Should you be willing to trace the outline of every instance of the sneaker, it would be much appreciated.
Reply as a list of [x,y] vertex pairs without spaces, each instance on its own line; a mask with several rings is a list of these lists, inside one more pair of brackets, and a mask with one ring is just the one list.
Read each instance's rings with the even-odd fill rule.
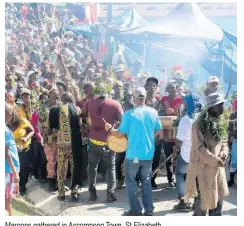
[[152,212],[144,212],[144,214],[142,215],[147,216],[154,216],[154,213]]
[[64,196],[58,195],[57,198],[59,201],[65,201],[65,194]]
[[124,179],[121,179],[117,181],[117,185],[116,188],[119,189],[123,187],[124,187],[125,183],[124,184]]
[[124,216],[142,216],[142,215],[141,211],[140,213],[130,210],[129,211],[125,211],[123,215]]
[[89,201],[92,202],[93,202],[97,200],[97,197],[96,192],[90,192]]
[[79,192],[78,194],[79,190],[79,186],[78,185],[74,187],[71,192],[72,201],[78,201],[79,199]]
[[229,180],[228,183],[228,187],[232,187],[234,184],[234,180]]
[[191,210],[191,207],[189,203],[185,203],[182,199],[177,205],[175,205],[173,209],[177,211],[188,212],[192,211]]
[[107,194],[107,198],[106,202],[109,203],[115,202],[117,199],[115,195],[116,194],[110,193]]
[[77,202],[79,199],[79,194],[77,193],[73,193],[72,195],[71,193],[72,200],[73,202]]
[[176,187],[174,182],[169,182],[167,187],[165,188],[168,189],[174,189]]
[[153,190],[156,190],[161,188],[155,183],[157,182],[153,181],[152,181],[151,184]]

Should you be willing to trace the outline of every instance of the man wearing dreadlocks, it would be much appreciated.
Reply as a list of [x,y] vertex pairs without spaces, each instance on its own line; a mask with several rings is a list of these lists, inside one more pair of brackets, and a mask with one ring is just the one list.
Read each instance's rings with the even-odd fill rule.
[[194,216],[206,216],[207,209],[210,216],[221,216],[222,214],[223,199],[229,194],[225,171],[225,166],[228,154],[227,134],[226,129],[228,125],[225,125],[226,121],[223,116],[225,99],[218,93],[213,93],[206,97],[207,109],[201,113],[201,114],[193,124],[192,137],[192,146],[185,188],[185,201],[187,201],[190,196],[195,197],[195,205]]

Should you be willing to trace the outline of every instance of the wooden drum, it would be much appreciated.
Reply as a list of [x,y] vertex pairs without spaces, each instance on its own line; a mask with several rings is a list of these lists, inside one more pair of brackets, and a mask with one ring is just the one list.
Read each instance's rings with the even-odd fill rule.
[[108,147],[113,151],[115,152],[122,153],[120,152],[125,152],[127,148],[128,144],[128,141],[126,137],[125,136],[121,138],[116,137],[112,135],[110,135],[107,140]]
[[174,121],[179,117],[177,116],[159,116],[159,118],[162,124],[165,129],[174,127],[173,125]]
[[176,137],[177,131],[177,127],[174,126],[174,121],[177,120],[178,116],[160,116],[159,118],[163,126],[163,130],[166,130],[165,135],[164,133],[165,139],[175,139]]

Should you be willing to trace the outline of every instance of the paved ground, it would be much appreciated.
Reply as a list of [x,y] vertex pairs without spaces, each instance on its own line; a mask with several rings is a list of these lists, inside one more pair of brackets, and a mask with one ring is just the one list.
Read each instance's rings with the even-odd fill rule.
[[[37,181],[31,180],[28,184],[27,188],[28,192],[25,199],[32,203],[33,206],[43,212],[44,215],[55,216],[59,215],[62,216],[79,216],[83,215],[90,216],[121,216],[124,210],[129,208],[127,194],[125,188],[116,191],[117,198],[118,200],[116,202],[108,204],[104,202],[106,199],[106,185],[101,181],[97,183],[97,188],[98,198],[97,202],[93,203],[88,202],[89,193],[86,186],[81,189],[80,194],[80,198],[79,202],[75,203],[70,201],[69,191],[66,194],[66,199],[63,203],[57,200],[57,193],[48,193],[46,184],[41,184]],[[192,213],[184,213],[176,212],[172,210],[173,206],[178,203],[176,192],[175,190],[170,190],[166,189],[166,177],[161,175],[157,179],[157,183],[160,185],[161,189],[153,192],[153,198],[155,209],[155,215],[160,216],[175,216],[192,215]],[[230,195],[226,199],[224,205],[224,209],[223,214],[228,216],[237,216],[237,190],[236,185],[230,189]]]

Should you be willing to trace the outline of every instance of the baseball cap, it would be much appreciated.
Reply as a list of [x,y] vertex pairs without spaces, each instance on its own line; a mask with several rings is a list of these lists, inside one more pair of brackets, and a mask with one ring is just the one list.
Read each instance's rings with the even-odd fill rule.
[[136,89],[135,92],[135,98],[146,98],[147,92],[145,89],[146,88],[140,87]]
[[146,81],[147,84],[149,81],[153,81],[154,82],[158,85],[159,82],[157,78],[153,77],[149,77]]
[[219,84],[220,82],[218,77],[214,76],[210,76],[208,80],[208,84],[209,83],[215,82]]

